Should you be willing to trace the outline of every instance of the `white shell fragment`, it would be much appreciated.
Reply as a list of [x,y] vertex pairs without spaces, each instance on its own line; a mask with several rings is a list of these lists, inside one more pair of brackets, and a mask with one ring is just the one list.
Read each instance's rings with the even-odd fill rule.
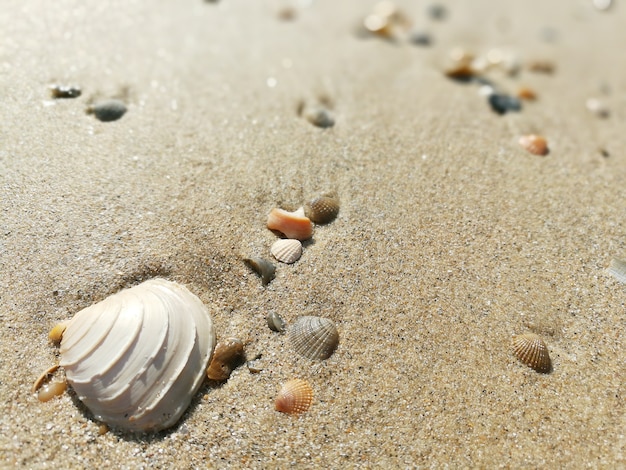
[[186,409],[202,382],[215,345],[215,334],[210,314],[201,300],[181,285],[162,279],[153,279],[114,295],[77,313],[68,323],[63,335],[60,348],[60,364],[65,370],[67,380],[81,400],[97,419],[107,424],[135,431],[158,431],[174,425]]
[[610,265],[607,270],[616,280],[622,283],[626,283],[626,261],[620,260],[615,258],[611,260]]
[[302,256],[302,244],[299,240],[291,239],[279,239],[271,246],[270,251],[273,256],[279,261],[288,264],[294,263],[296,261]]

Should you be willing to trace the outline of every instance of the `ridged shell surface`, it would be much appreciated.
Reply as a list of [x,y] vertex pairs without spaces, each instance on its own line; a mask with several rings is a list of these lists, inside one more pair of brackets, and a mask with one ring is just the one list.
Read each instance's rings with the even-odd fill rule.
[[339,199],[333,194],[325,194],[312,200],[305,205],[305,214],[314,222],[320,224],[325,224],[330,222],[336,218],[339,212]]
[[289,339],[295,351],[299,354],[307,358],[314,360],[323,360],[329,358],[333,353],[337,347],[339,342],[339,335],[335,324],[330,320],[325,318],[313,316],[304,316],[298,318],[289,330]]
[[301,379],[293,379],[286,382],[282,387],[275,400],[275,409],[280,412],[291,414],[297,414],[305,412],[310,408],[313,400],[313,391],[309,383]]
[[270,249],[271,254],[279,261],[288,264],[296,262],[302,256],[302,244],[299,240],[291,239],[280,239],[273,243]]
[[547,346],[543,340],[537,335],[532,333],[523,334],[514,337],[512,342],[514,352],[516,356],[520,361],[538,372],[545,373],[551,371],[551,362]]
[[97,419],[111,425],[135,431],[158,431],[174,425],[186,409],[202,382],[215,345],[215,333],[209,312],[200,299],[179,284],[161,279],[153,279],[113,295],[77,313],[64,331],[60,349],[61,358],[60,363],[65,370],[67,379],[81,401],[87,406]]

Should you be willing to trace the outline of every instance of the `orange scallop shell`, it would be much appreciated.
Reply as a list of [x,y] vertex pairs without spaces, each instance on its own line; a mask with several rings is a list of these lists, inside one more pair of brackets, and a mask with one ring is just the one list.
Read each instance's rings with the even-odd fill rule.
[[302,208],[294,212],[290,212],[275,207],[268,216],[267,225],[269,229],[278,231],[282,233],[289,239],[306,240],[312,237],[313,231],[313,225],[310,219],[304,215],[304,209]]
[[313,391],[309,383],[301,379],[292,379],[285,383],[279,392],[275,400],[275,408],[277,411],[289,414],[299,414],[307,411],[311,406],[313,399]]
[[549,152],[547,141],[544,137],[536,135],[531,134],[520,137],[519,142],[520,145],[532,154],[544,156],[548,154]]

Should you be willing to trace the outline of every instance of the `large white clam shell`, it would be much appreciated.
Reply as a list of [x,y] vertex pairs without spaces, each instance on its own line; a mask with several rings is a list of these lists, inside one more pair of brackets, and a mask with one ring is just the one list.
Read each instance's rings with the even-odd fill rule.
[[98,419],[110,425],[137,431],[154,431],[164,429],[175,424],[186,409],[202,382],[215,345],[215,334],[210,314],[201,300],[181,285],[161,279],[153,279],[114,295],[77,313],[64,330],[60,350],[60,364],[65,370],[67,379],[79,398]]

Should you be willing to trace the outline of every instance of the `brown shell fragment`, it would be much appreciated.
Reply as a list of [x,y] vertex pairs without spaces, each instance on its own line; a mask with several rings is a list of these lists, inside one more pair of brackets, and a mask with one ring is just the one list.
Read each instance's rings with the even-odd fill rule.
[[320,224],[325,224],[330,222],[336,218],[339,212],[339,200],[335,193],[328,193],[315,198],[306,204],[304,208],[306,216],[315,223]]
[[547,346],[543,340],[537,334],[530,333],[514,336],[512,343],[514,353],[521,362],[538,372],[547,373],[551,371],[552,367]]
[[234,369],[245,362],[244,344],[238,338],[228,338],[218,343],[215,348],[212,359],[207,370],[207,377],[211,380],[220,381],[224,381],[228,379]]
[[546,156],[549,152],[547,141],[544,137],[537,135],[531,134],[522,136],[519,140],[519,144],[529,152],[535,155]]
[[309,383],[301,379],[293,379],[286,382],[282,387],[275,400],[275,408],[277,411],[289,414],[299,414],[307,411],[311,406],[313,399],[313,391]]
[[61,395],[66,391],[67,387],[67,383],[64,381],[55,381],[44,385],[38,392],[37,398],[42,402],[46,402],[57,396]]
[[339,343],[339,334],[335,325],[331,320],[325,318],[313,316],[302,316],[297,319],[289,330],[289,339],[295,351],[299,354],[311,360],[323,360],[328,358],[333,354]]

